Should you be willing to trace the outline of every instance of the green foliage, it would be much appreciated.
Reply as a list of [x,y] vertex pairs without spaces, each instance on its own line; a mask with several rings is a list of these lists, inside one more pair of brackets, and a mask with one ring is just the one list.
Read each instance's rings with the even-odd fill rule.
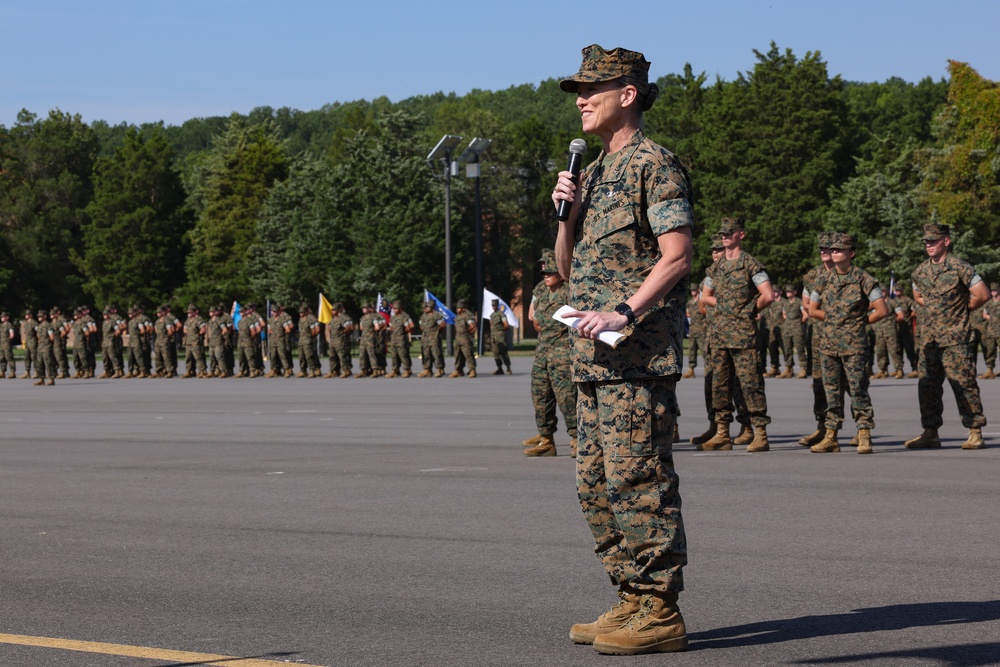
[[272,185],[287,174],[288,160],[272,120],[254,124],[234,114],[224,132],[213,141],[213,148],[194,169],[188,190],[189,202],[196,214],[196,222],[190,233],[191,252],[187,258],[188,283],[184,295],[191,300],[211,302],[243,298],[248,294],[253,267],[247,263],[247,251],[257,240],[257,220]]
[[136,128],[128,128],[113,156],[99,158],[94,168],[94,198],[87,208],[89,218],[82,226],[83,250],[73,253],[73,261],[85,277],[84,288],[100,308],[109,303],[125,304],[137,301],[149,304],[170,300],[175,290],[184,283],[185,235],[190,226],[190,219],[185,210],[185,194],[179,177],[173,168],[173,150],[161,129],[155,128],[142,135]]
[[79,248],[82,224],[86,221],[85,209],[92,195],[91,176],[98,149],[96,134],[77,116],[54,110],[44,120],[26,111],[21,112],[14,127],[9,130],[0,128],[0,226],[4,243],[0,244],[4,269],[0,273],[0,286],[6,307],[19,309],[24,306],[74,305],[82,302],[81,278],[69,260],[71,252]]

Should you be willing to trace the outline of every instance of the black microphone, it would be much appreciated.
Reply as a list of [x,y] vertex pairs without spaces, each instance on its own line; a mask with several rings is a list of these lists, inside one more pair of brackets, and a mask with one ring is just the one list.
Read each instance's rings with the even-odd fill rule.
[[[567,169],[572,175],[575,181],[578,177],[581,169],[583,157],[587,151],[588,146],[585,140],[581,139],[574,139],[569,146],[569,151],[570,155]],[[559,221],[566,221],[569,217],[571,206],[571,202],[564,200],[560,200],[557,210],[557,217]]]

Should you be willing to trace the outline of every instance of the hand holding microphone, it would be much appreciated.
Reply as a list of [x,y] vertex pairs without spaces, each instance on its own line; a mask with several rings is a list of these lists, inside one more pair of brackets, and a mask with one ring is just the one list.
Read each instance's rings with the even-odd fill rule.
[[[570,143],[569,150],[570,155],[567,170],[571,175],[573,185],[575,186],[581,170],[583,158],[587,150],[587,143],[582,139],[575,139]],[[561,189],[558,183],[556,189],[553,193],[553,199],[557,206],[557,217],[559,221],[568,221],[573,201],[565,198],[566,193],[572,195],[572,191],[565,187]]]

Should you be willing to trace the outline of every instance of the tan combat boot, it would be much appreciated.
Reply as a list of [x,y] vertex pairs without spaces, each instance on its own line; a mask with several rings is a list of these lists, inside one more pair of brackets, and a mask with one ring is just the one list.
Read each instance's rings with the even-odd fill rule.
[[678,609],[676,594],[643,594],[640,599],[640,609],[619,629],[596,637],[592,645],[596,651],[603,654],[624,655],[684,651],[688,645],[684,620]]
[[571,453],[571,458],[576,458],[578,451],[578,441],[576,437],[572,437],[570,441]]
[[300,371],[295,377],[300,378],[305,378],[312,377],[308,373],[304,371]]
[[553,457],[557,455],[556,449],[554,442],[551,438],[542,438],[536,446],[524,450],[524,455],[528,457]]
[[535,446],[539,444],[546,437],[541,435],[537,435],[522,441],[522,445],[526,448],[530,448]]
[[871,441],[870,429],[859,429],[856,437],[857,453],[860,454],[872,454],[873,452]]
[[402,378],[407,378],[411,377],[411,371],[409,370],[404,370],[400,376]]
[[[294,377],[294,372],[290,369],[286,369],[284,373],[284,378],[289,378]],[[209,377],[206,373],[205,377]]]
[[810,451],[814,453],[825,453],[840,452],[840,448],[837,436],[837,430],[827,428],[825,431],[825,436],[820,442],[810,447]]
[[475,369],[473,369],[469,371],[468,376],[469,378],[473,378],[477,377],[477,373]]
[[432,373],[429,369],[425,369],[416,375],[418,376],[416,377],[422,378],[431,377]]
[[569,637],[574,643],[583,644],[592,644],[598,636],[612,632],[619,629],[633,617],[640,609],[640,596],[636,593],[620,589],[617,594],[619,599],[611,609],[601,614],[595,622],[583,624],[575,624],[570,628]]
[[748,424],[741,424],[741,428],[740,432],[732,441],[734,445],[741,446],[749,445],[754,440],[754,429]]
[[779,380],[780,379],[786,379],[793,377],[792,367],[787,367],[781,374],[777,376]]
[[919,378],[919,372],[915,370],[913,370],[908,375],[907,373],[906,378]]
[[339,377],[342,379],[352,378],[353,377],[350,371],[345,371],[341,373]]
[[872,375],[871,374],[871,379],[882,379],[887,377],[888,373],[884,370],[879,370],[878,372]]
[[695,375],[694,369],[690,367],[686,370],[685,370],[681,377],[684,379],[693,378]]
[[979,379],[992,379],[996,377],[995,373],[994,373],[993,369],[987,369],[983,374],[979,376]]
[[733,445],[732,441],[729,434],[729,423],[719,422],[716,425],[716,431],[714,436],[707,441],[701,444],[699,448],[704,451],[712,451],[731,450]]
[[339,377],[339,374],[331,370],[326,374],[322,377],[329,379],[335,378]]
[[969,435],[967,440],[961,445],[962,449],[969,450],[986,448],[982,436],[981,428],[977,427],[973,427],[969,429]]
[[443,377],[444,373],[442,369],[437,369],[439,370],[436,370],[433,376],[433,377],[438,378]]
[[100,376],[99,374],[98,379],[107,379],[111,377],[105,370]]
[[366,377],[367,374],[365,372],[361,371],[360,371],[353,376],[356,378],[361,378]]
[[394,378],[399,376],[399,373],[395,370],[392,371],[385,375],[386,378]]
[[901,369],[897,369],[892,376],[895,379],[904,379],[904,374],[902,370]]
[[809,377],[805,370],[801,369],[799,373],[798,373],[796,377],[800,379],[804,379],[808,377]]
[[36,386],[41,386],[45,384],[45,379],[43,378],[41,378],[33,384]]
[[463,373],[458,370],[454,371],[447,376],[450,378],[455,378],[462,377]]
[[763,377],[770,378],[775,377],[779,374],[777,366],[772,366],[767,372],[763,373]]
[[822,441],[825,435],[825,427],[822,421],[817,424],[817,429],[812,433],[799,439],[798,444],[802,446],[809,447]]
[[923,433],[917,437],[904,442],[904,447],[911,449],[933,449],[940,448],[941,444],[937,428],[931,427],[925,427]]
[[710,422],[708,429],[703,434],[690,438],[689,442],[694,445],[701,445],[711,439],[718,429],[714,423]]
[[766,430],[766,426],[758,426],[753,428],[754,436],[752,441],[747,447],[746,451],[750,453],[769,451],[769,442]]

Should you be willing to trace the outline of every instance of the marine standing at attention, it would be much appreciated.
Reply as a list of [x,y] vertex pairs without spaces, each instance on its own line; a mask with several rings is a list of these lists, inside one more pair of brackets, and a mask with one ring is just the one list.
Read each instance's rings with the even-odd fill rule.
[[[608,51],[595,44],[584,48],[580,72],[559,83],[562,90],[575,94],[584,133],[599,135],[604,149],[576,180],[570,171],[561,171],[551,199],[557,208],[562,200],[572,203],[566,220],[559,222],[556,249],[560,274],[568,276],[572,316],[579,317],[573,355],[573,377],[579,388],[577,479],[578,497],[596,542],[596,552],[618,590],[619,602],[593,622],[574,625],[569,631],[573,642],[590,643],[599,653],[626,654],[681,651],[687,647],[686,629],[677,605],[687,556],[678,479],[672,459],[672,436],[677,403],[675,388],[682,364],[683,317],[692,258],[691,231],[694,223],[689,176],[678,157],[644,137],[642,113],[650,108],[660,91],[648,81],[649,63],[641,53],[618,48]],[[620,331],[627,337],[614,348],[596,340],[603,331]]]

